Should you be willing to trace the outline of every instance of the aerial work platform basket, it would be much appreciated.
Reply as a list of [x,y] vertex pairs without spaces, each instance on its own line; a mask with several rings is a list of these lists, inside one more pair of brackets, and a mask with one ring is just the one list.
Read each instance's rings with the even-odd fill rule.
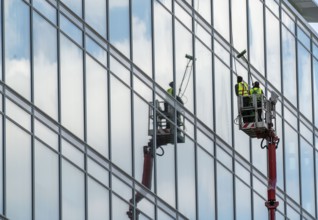
[[[176,115],[175,112],[175,107],[170,105],[163,101],[156,100],[154,103],[150,101],[149,109],[148,132],[149,137],[154,135],[154,124],[156,128],[157,134],[156,133],[157,140],[157,144],[161,145],[160,143],[164,142],[174,144],[175,134],[176,132],[177,143],[185,143],[185,133],[184,135],[185,127],[185,120],[183,112],[180,110],[176,109]],[[178,127],[173,126],[175,121]],[[157,109],[155,115],[154,113],[154,109]],[[154,106],[155,108],[151,107]],[[155,120],[155,124],[154,123]]]
[[276,131],[276,113],[275,106],[278,97],[276,93],[272,92],[271,94],[271,98],[267,100],[263,94],[255,94],[247,96],[238,96],[238,113],[239,111],[238,119],[239,129],[241,130],[252,138],[263,138],[267,137],[269,131],[272,127]]

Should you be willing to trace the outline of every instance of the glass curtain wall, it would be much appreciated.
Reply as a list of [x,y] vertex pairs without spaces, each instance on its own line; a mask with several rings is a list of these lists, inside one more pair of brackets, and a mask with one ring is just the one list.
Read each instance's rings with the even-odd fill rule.
[[[277,106],[277,132],[281,139],[277,151],[278,177],[277,198],[280,204],[276,212],[279,219],[317,219],[317,191],[318,59],[317,38],[289,5],[273,0],[262,1],[258,0],[171,1],[111,0],[59,0],[13,0],[1,2],[1,32],[0,135],[0,213],[12,220],[33,219],[128,219],[127,211],[131,208],[133,216],[140,215],[140,219],[267,219],[267,210],[263,203],[267,200],[267,153],[259,147],[261,140],[251,139],[237,128],[235,121],[238,112],[234,87],[237,75],[241,75],[250,84],[257,79],[267,96],[274,90],[279,96]],[[161,145],[157,135],[163,131],[158,123],[165,118],[171,126],[169,132],[175,131],[172,141]],[[173,106],[173,116],[184,115],[184,128],[175,120],[164,116],[164,103]],[[146,185],[143,179],[146,172],[147,155],[144,146],[150,147],[150,183]],[[235,55],[245,49],[248,64]],[[170,81],[174,83],[172,96],[167,93]],[[181,132],[186,138],[181,144],[176,138]],[[183,104],[177,102],[177,97],[182,98]],[[157,100],[163,105],[155,105]]]

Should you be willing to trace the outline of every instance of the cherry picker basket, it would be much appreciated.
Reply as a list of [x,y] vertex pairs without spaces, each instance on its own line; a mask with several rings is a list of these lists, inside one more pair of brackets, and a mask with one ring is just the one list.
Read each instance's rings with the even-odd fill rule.
[[238,96],[238,108],[239,114],[238,119],[239,129],[244,132],[252,138],[264,138],[267,136],[269,129],[269,123],[271,123],[271,119],[274,119],[275,124],[270,126],[275,129],[276,124],[275,117],[276,115],[275,106],[277,99],[277,94],[273,92],[271,97],[268,101],[265,96],[261,94],[255,94],[248,96]]
[[[184,132],[185,128],[185,120],[184,115],[182,111],[177,110],[175,115],[175,108],[169,104],[163,101],[155,100],[154,106],[152,101],[149,104],[149,108],[148,131],[148,135],[153,137],[154,133],[154,125],[156,126],[157,138],[157,143],[164,142],[174,144],[175,132],[177,133],[176,135],[177,139],[177,143],[185,143],[185,136]],[[178,125],[175,129],[174,122]],[[154,114],[154,109],[156,109],[156,114]],[[155,119],[155,124],[153,123]]]

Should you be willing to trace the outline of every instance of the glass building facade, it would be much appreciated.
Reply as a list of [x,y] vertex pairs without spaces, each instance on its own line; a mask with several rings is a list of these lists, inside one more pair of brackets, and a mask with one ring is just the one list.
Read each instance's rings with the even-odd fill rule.
[[[261,140],[249,138],[235,123],[238,112],[234,88],[237,74],[252,83],[247,71],[250,67],[252,79],[259,81],[267,97],[273,90],[280,96],[277,105],[277,131],[280,141],[277,151],[277,198],[279,205],[276,214],[277,219],[318,219],[318,38],[298,12],[285,0],[43,0],[0,0],[0,63],[1,67],[0,82],[0,219],[21,220],[108,220],[128,219],[127,210],[133,206],[135,218],[160,220],[173,219],[227,220],[268,219],[268,211],[264,204],[267,199],[267,152],[260,147]],[[183,112],[185,119],[185,143],[174,143],[163,146],[164,156],[153,153],[152,189],[142,186],[144,156],[143,148],[151,138],[156,146],[156,139],[148,135],[149,125],[157,134],[156,121],[149,124],[149,112],[159,112],[158,106],[152,104],[157,100],[167,102]],[[166,90],[172,80],[178,88],[183,85],[181,93],[185,105],[180,105],[175,98],[167,95]],[[246,48],[248,64],[235,56]],[[144,197],[137,205],[135,193],[141,193]],[[194,60],[189,67],[186,55],[194,56]]]

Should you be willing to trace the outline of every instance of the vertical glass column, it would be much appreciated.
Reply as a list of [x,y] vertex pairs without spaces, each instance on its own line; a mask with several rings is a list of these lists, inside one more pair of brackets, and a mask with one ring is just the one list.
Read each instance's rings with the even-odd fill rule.
[[10,121],[6,119],[6,208],[7,206],[6,214],[9,219],[24,220],[31,220],[32,216],[32,207],[31,188],[32,190],[31,181],[31,137],[17,126]]
[[23,96],[30,101],[31,95],[31,90],[30,61],[30,12],[29,8],[23,1],[17,0],[10,1],[5,1],[5,24],[6,30],[4,31],[5,35],[5,63],[5,77],[6,83]]
[[61,35],[60,57],[61,63],[61,75],[60,80],[61,86],[61,121],[64,126],[71,131],[80,138],[83,138],[84,132],[84,125],[83,120],[84,116],[83,91],[83,59],[82,50],[79,48],[66,37],[63,35]]
[[249,28],[249,43],[250,49],[249,53],[250,59],[251,64],[262,74],[264,75],[264,70],[265,66],[264,61],[264,33],[263,2],[259,1],[249,0],[249,9],[248,7],[249,18],[248,22]]
[[86,106],[87,114],[87,141],[89,145],[95,149],[104,156],[108,157],[108,120],[108,86],[107,71],[98,63],[93,59],[90,56],[86,55],[86,88],[87,108]]
[[173,80],[173,68],[172,45],[172,19],[171,14],[168,13],[160,4],[155,1],[154,4],[154,37],[155,59],[155,66],[156,82],[164,88],[168,88],[168,84]]
[[57,32],[55,28],[49,24],[46,20],[36,13],[33,13],[33,30],[34,64],[34,104],[56,120],[58,119],[58,98],[57,65]]
[[133,54],[133,60],[136,65],[140,68],[148,75],[152,78],[152,30],[151,23],[152,25],[151,5],[151,1],[133,0],[132,3],[132,32]]

